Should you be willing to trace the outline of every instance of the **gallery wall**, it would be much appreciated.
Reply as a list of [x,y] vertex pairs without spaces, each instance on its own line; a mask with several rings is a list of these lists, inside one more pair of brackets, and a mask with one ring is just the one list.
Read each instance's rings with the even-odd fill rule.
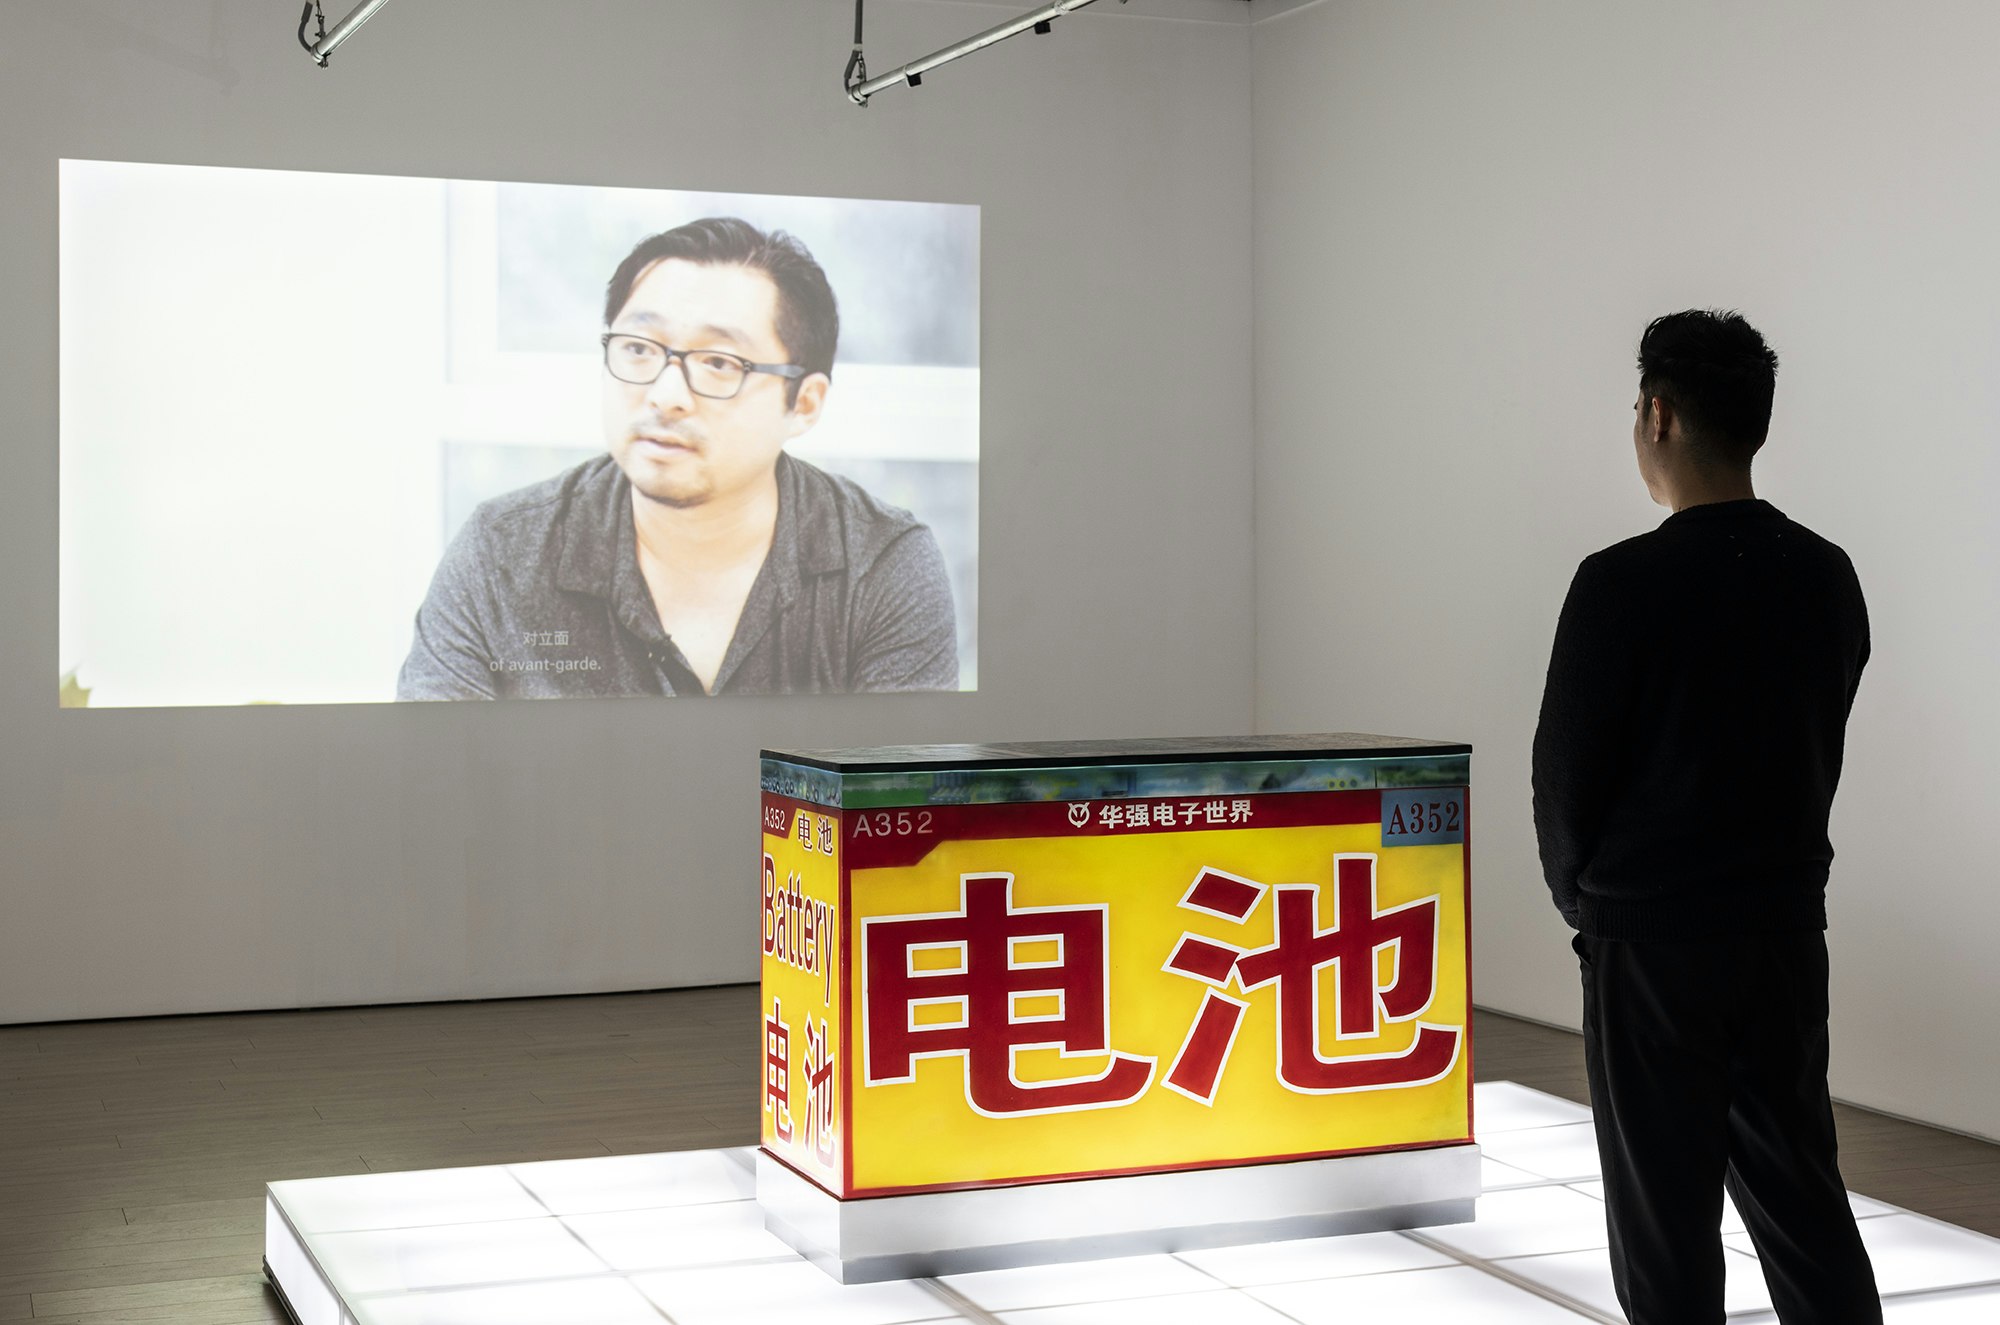
[[[1675,6],[1326,0],[1149,0],[1097,7],[853,110],[839,99],[849,7],[820,0],[511,0],[391,4],[323,71],[293,45],[290,14],[261,0],[72,0],[10,7],[0,54],[0,384],[0,1001],[0,1022],[652,987],[752,978],[755,749],[762,746],[1355,728],[1475,743],[1475,993],[1482,1005],[1576,1025],[1574,968],[1541,885],[1528,816],[1528,750],[1556,609],[1581,556],[1659,521],[1631,470],[1628,429],[1636,335],[1654,314],[1697,304],[1741,307],[1784,358],[1760,492],[1852,552],[1871,600],[1876,649],[1852,723],[1831,896],[1836,1093],[1867,1105],[2000,1136],[2000,1067],[1991,1051],[1994,827],[1978,801],[1999,760],[2000,550],[1987,504],[1995,460],[2000,108],[1981,56],[2000,36],[1989,6],[1933,0],[1885,11],[1848,0]],[[983,207],[981,688],[977,694],[665,702],[58,712],[49,688],[57,644],[56,164],[60,157],[964,202]],[[1018,3],[875,0],[868,44],[878,70],[1019,11]],[[298,261],[341,240],[303,219]]]
[[[321,71],[294,44],[295,8],[259,0],[70,0],[8,7],[0,57],[0,286],[7,314],[0,325],[0,788],[0,1022],[660,987],[755,979],[758,748],[1234,732],[1252,724],[1249,26],[1241,0],[1144,0],[1066,17],[1051,37],[1019,39],[854,109],[839,91],[852,9],[822,0],[407,0],[387,6]],[[981,648],[977,694],[665,701],[58,711],[52,681],[57,650],[57,160],[64,158],[977,203],[983,211]],[[947,0],[878,0],[868,7],[870,64],[884,70],[996,23],[1020,7]],[[299,217],[296,262],[339,248],[340,228]],[[296,382],[296,409],[314,407],[310,363]],[[126,396],[132,429],[146,429],[146,400]],[[313,502],[313,491],[285,490],[272,503]],[[170,339],[169,324],[119,332]]]
[[1662,520],[1635,474],[1630,435],[1637,337],[1652,316],[1692,306],[1737,307],[1782,356],[1770,442],[1755,469],[1759,494],[1850,551],[1870,602],[1874,650],[1851,721],[1829,892],[1834,1092],[1841,1099],[2000,1137],[2000,984],[1991,975],[2000,831],[1983,798],[2000,772],[2000,526],[1991,509],[2000,469],[2000,319],[1993,310],[2000,283],[2000,87],[1991,76],[2000,16],[1991,5],[1932,1],[1885,7],[1844,0],[1631,4],[1255,0],[1253,32],[1256,344],[1257,720],[1262,730],[1353,727],[1473,742],[1475,993],[1479,1003],[1574,1027],[1581,1016],[1574,962],[1541,880],[1530,819],[1529,751],[1556,615],[1578,560]]

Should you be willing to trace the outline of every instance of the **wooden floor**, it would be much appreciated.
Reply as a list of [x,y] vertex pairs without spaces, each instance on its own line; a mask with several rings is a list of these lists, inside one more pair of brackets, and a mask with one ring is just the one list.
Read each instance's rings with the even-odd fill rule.
[[[646,994],[0,1027],[0,1322],[177,1322],[204,1325],[285,1320],[261,1274],[264,1182],[287,1178],[755,1144],[760,1054],[756,988],[739,986]],[[1843,1170],[1851,1189],[1975,1229],[2000,1235],[2000,1147],[1842,1107]],[[1481,1079],[1509,1079],[1587,1104],[1579,1037],[1482,1011],[1475,1022],[1476,1070]]]

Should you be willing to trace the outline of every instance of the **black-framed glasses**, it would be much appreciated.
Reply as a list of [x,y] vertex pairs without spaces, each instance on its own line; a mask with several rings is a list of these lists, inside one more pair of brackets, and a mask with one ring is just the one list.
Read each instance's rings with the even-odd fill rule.
[[751,373],[764,373],[795,381],[808,373],[801,365],[759,363],[720,350],[679,350],[643,337],[608,332],[601,337],[607,371],[619,381],[635,385],[651,385],[676,361],[691,393],[711,399],[731,399],[738,394]]

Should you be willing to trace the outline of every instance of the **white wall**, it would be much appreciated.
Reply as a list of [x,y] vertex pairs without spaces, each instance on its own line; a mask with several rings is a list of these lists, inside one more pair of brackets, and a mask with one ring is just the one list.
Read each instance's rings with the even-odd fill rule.
[[[1785,358],[1762,492],[1852,551],[1871,597],[1877,648],[1852,725],[1832,896],[1836,1092],[1867,1104],[2000,1136],[1995,983],[1986,976],[1996,832],[1978,799],[2000,760],[1995,472],[2000,100],[1988,75],[2000,17],[1985,3],[1677,3],[1150,0],[1097,7],[853,111],[836,92],[851,11],[827,0],[400,0],[319,71],[292,44],[287,8],[253,0],[67,0],[8,6],[0,59],[0,380],[10,407],[0,454],[0,1021],[640,987],[751,978],[754,752],[758,745],[1356,728],[1470,739],[1477,746],[1476,989],[1483,1004],[1574,1025],[1573,969],[1540,883],[1528,820],[1527,751],[1557,604],[1581,555],[1658,521],[1630,469],[1626,420],[1637,331],[1657,312],[1710,303],[1742,307]],[[58,713],[48,693],[56,629],[56,160],[70,157],[978,202],[985,207],[982,692],[973,696]],[[1021,5],[876,0],[868,44],[878,69],[959,38]],[[697,135],[635,148],[598,132],[610,101],[652,106],[663,124],[726,119],[752,149]]]
[[2000,528],[1991,511],[1999,474],[2000,84],[1992,75],[2000,12],[1987,3],[1685,0],[1676,4],[1256,0],[1254,32],[1258,725],[1266,730],[1349,727],[1471,740],[1475,750],[1475,975],[1480,1003],[1574,1026],[1580,1017],[1574,965],[1540,879],[1529,817],[1529,750],[1551,634],[1571,570],[1587,552],[1658,523],[1633,470],[1629,433],[1637,337],[1651,316],[1690,306],[1736,306],[1766,334],[1782,357],[1771,440],[1756,473],[1760,495],[1850,550],[1870,599],[1875,652],[1854,713],[1832,833],[1838,854],[1830,890],[1835,1094],[1871,1106],[2000,1137],[2000,987],[1989,956],[2000,925],[2000,831],[1984,797],[2000,773]]
[[[1053,37],[1020,39],[853,109],[838,91],[852,9],[821,0],[407,0],[388,6],[320,71],[294,45],[295,8],[258,0],[68,0],[7,6],[0,50],[0,395],[0,855],[0,1022],[648,987],[754,978],[757,748],[1242,731],[1251,726],[1249,26],[1239,0],[1150,0],[1064,18]],[[56,162],[60,157],[967,202],[984,207],[981,692],[968,695],[436,706],[57,711],[50,684],[57,647]],[[871,63],[886,69],[1018,12],[1020,6],[880,0],[869,6]],[[634,139],[634,112],[656,116],[658,133]]]

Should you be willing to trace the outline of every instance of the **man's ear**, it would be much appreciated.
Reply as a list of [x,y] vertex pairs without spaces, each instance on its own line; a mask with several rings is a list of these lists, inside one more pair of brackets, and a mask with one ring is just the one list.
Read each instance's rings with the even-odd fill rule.
[[1664,444],[1672,428],[1675,416],[1672,404],[1664,398],[1656,396],[1649,399],[1645,430],[1648,439],[1657,445]]
[[830,378],[825,373],[813,373],[800,380],[795,399],[789,414],[787,437],[795,438],[807,432],[819,422],[830,386]]

